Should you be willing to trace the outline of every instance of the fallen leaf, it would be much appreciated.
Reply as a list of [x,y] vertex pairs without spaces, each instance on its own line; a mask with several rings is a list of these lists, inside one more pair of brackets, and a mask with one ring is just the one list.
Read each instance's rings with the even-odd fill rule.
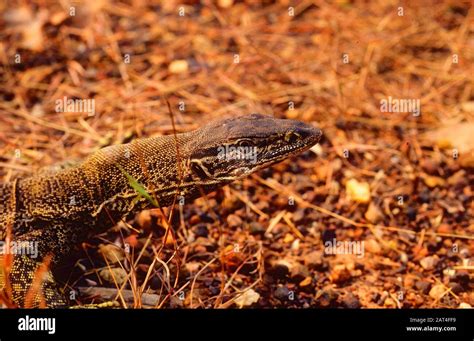
[[127,272],[122,268],[105,268],[101,270],[100,270],[99,274],[101,278],[110,283],[117,283],[118,285],[122,285],[127,279]]
[[380,209],[375,203],[371,202],[367,210],[364,215],[366,219],[370,222],[375,224],[382,220],[384,216],[383,215],[382,211]]
[[60,11],[55,13],[54,13],[49,20],[52,25],[56,26],[60,24],[65,20],[69,17],[68,16],[66,13],[67,12]]
[[198,262],[188,262],[184,264],[187,271],[191,274],[194,274],[198,272],[201,267],[201,264]]
[[218,0],[218,6],[222,8],[228,8],[232,6],[233,4],[233,0]]
[[466,112],[473,113],[474,113],[474,101],[466,101],[468,102],[463,102],[461,105],[461,109]]
[[421,136],[425,139],[431,143],[436,144],[439,148],[446,149],[452,148],[457,149],[460,154],[468,152],[473,149],[474,145],[474,122],[465,122],[463,123],[453,124],[434,130],[428,132]]
[[188,62],[185,60],[176,60],[172,62],[171,62],[168,68],[169,72],[172,73],[176,74],[181,73],[188,71]]
[[122,261],[124,258],[124,250],[113,244],[100,244],[99,247],[99,252],[110,262],[114,263]]
[[22,6],[15,8],[13,10],[13,8],[7,11],[6,12],[3,17],[5,21],[9,24],[16,25],[26,24],[31,21],[33,20],[33,13],[30,7],[26,6]]
[[317,144],[310,148],[310,149],[312,152],[319,156],[322,156],[323,152],[322,148],[320,144]]
[[246,306],[250,306],[255,303],[259,301],[260,296],[257,292],[252,289],[248,289],[235,299],[235,303],[241,308],[245,307]]
[[284,238],[283,242],[286,243],[290,243],[294,241],[295,239],[295,238],[292,234],[288,233],[287,233]]
[[286,109],[285,116],[286,118],[291,119],[297,119],[300,115],[300,114],[299,110],[292,108],[287,110]]
[[432,256],[427,256],[420,260],[420,265],[426,270],[431,270],[435,268],[439,261],[439,257],[436,255]]
[[442,186],[445,184],[445,180],[442,178],[434,176],[426,176],[423,178],[425,183],[428,187],[433,188],[438,186]]
[[138,243],[137,235],[136,234],[132,234],[125,239],[125,243],[127,243],[130,247],[134,248],[137,247]]
[[429,293],[429,296],[437,300],[441,299],[447,292],[447,291],[444,285],[442,284],[437,284],[432,287]]
[[309,277],[307,277],[299,283],[300,288],[301,287],[304,287],[310,285],[312,282],[312,278],[308,276]]
[[370,191],[370,187],[368,183],[366,182],[360,182],[355,179],[350,179],[346,184],[346,191],[350,199],[356,202],[362,203],[366,203],[370,201],[371,196]]
[[471,151],[464,153],[461,154],[459,160],[461,166],[465,168],[474,168],[474,150],[471,150]]
[[376,254],[380,254],[382,250],[382,249],[379,243],[374,239],[370,239],[366,241],[364,246],[366,251],[370,253]]

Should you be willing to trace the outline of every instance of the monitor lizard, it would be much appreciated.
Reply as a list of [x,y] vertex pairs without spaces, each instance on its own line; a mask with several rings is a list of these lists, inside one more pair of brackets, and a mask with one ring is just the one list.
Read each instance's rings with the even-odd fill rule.
[[[32,296],[28,294],[38,269],[47,257],[51,258],[52,268],[82,242],[116,225],[118,221],[138,211],[153,207],[153,198],[160,207],[170,206],[179,194],[187,201],[192,200],[265,167],[308,149],[319,141],[322,134],[319,129],[303,122],[258,114],[251,114],[212,122],[196,130],[185,133],[137,139],[128,144],[110,146],[97,151],[75,166],[60,170],[39,173],[0,185],[0,241],[5,241],[8,229],[16,245],[32,246],[36,252],[15,254],[7,275],[12,299],[18,307],[36,307],[41,305],[53,308],[69,306],[68,301],[59,288],[50,269],[46,273],[40,284],[40,290]],[[150,197],[137,195],[137,190],[130,183],[130,178],[142,185]]]

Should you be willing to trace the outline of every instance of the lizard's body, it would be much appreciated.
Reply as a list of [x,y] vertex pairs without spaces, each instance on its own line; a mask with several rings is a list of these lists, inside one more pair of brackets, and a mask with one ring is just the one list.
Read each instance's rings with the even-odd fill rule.
[[[75,246],[91,237],[108,229],[129,214],[151,207],[150,199],[137,194],[136,188],[130,185],[131,178],[144,187],[151,197],[156,199],[159,206],[163,207],[171,205],[176,196],[181,195],[189,201],[228,183],[310,147],[319,140],[321,133],[316,129],[297,121],[285,120],[255,114],[247,116],[215,122],[189,133],[134,140],[131,144],[113,146],[99,150],[78,165],[62,170],[41,173],[0,185],[0,240],[5,241],[7,226],[11,231],[13,241],[38,243],[38,258],[27,255],[15,255],[9,276],[13,300],[20,306],[39,304],[40,298],[38,294],[31,303],[25,304],[25,297],[33,279],[35,271],[47,255],[53,255],[53,265],[70,253]],[[41,287],[46,305],[50,307],[65,306],[67,301],[59,294],[51,274]],[[230,153],[230,157],[217,156],[224,146],[255,147],[258,155],[254,160],[244,159],[240,160],[241,156]]]

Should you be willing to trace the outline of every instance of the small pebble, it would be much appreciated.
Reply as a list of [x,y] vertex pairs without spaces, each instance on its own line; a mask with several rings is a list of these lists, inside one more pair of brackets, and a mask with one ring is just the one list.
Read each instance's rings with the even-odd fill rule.
[[441,284],[437,284],[432,287],[429,293],[429,296],[434,299],[437,300],[441,299],[445,294],[446,290],[445,286]]
[[289,275],[291,266],[287,263],[283,261],[278,261],[270,268],[270,272],[273,276],[275,278],[280,279],[284,279]]
[[342,300],[342,302],[346,308],[353,309],[357,309],[361,307],[361,304],[359,300],[356,296],[351,293],[348,293]]
[[453,280],[458,283],[464,287],[468,287],[470,283],[471,282],[469,273],[465,270],[458,270],[455,275]]
[[428,294],[430,290],[431,286],[431,283],[427,281],[421,280],[420,280],[415,283],[415,287],[419,290],[424,294]]
[[236,228],[242,226],[242,220],[239,216],[234,214],[230,214],[227,218],[227,222],[230,228]]
[[281,301],[285,301],[289,300],[290,292],[290,290],[286,287],[279,287],[275,290],[274,295],[275,297]]
[[198,224],[195,228],[195,236],[198,237],[207,237],[209,232],[206,224]]
[[417,213],[417,209],[413,207],[409,206],[411,207],[408,207],[406,213],[409,220],[412,221],[416,220]]
[[382,249],[379,243],[374,239],[368,239],[365,243],[365,250],[370,253],[377,254],[381,253]]
[[188,62],[185,60],[176,60],[172,62],[171,62],[168,68],[169,72],[172,73],[176,74],[181,73],[188,71],[189,65],[188,67]]
[[439,261],[439,257],[435,255],[436,256],[427,256],[420,260],[420,265],[426,270],[431,270],[435,268]]
[[383,219],[384,216],[383,216],[382,212],[378,206],[372,202],[371,202],[367,210],[364,215],[366,219],[370,222],[375,224],[379,222]]
[[265,230],[265,228],[260,223],[256,222],[251,222],[249,226],[250,232],[253,235],[260,235],[264,234]]
[[454,282],[450,282],[448,286],[454,294],[458,294],[464,291],[464,288],[458,283]]
[[323,256],[321,251],[313,251],[301,257],[303,258],[303,259],[304,264],[308,266],[310,269],[320,268],[323,263]]
[[320,306],[324,307],[328,307],[329,306],[334,302],[336,301],[339,295],[337,292],[331,289],[323,289],[322,291],[317,294],[317,300]]

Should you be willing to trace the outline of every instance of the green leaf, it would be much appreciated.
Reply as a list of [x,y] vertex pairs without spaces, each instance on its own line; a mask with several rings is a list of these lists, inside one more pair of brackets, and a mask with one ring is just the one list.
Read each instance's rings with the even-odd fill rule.
[[131,187],[142,197],[149,201],[153,206],[158,207],[159,207],[158,203],[156,201],[147,191],[145,187],[141,184],[132,176],[121,167],[120,165],[116,164],[117,168],[122,172],[127,179]]

